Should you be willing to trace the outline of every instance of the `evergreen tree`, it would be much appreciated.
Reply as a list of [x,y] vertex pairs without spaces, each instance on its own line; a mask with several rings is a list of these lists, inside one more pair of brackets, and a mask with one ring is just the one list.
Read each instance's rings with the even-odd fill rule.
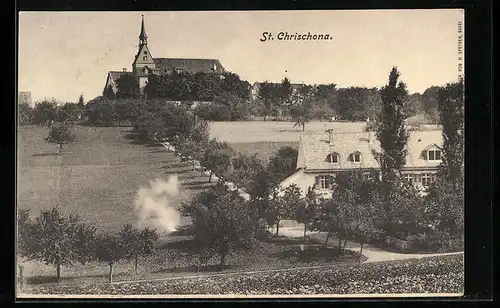
[[381,146],[382,152],[378,156],[385,181],[390,181],[392,176],[398,174],[401,169],[406,163],[407,148],[406,147],[408,136],[405,125],[404,104],[404,100],[407,94],[406,85],[402,82],[397,82],[400,74],[395,66],[390,72],[388,84],[381,89],[382,108],[376,134]]
[[464,148],[464,108],[463,85],[463,79],[455,83],[448,84],[438,92],[438,109],[441,122],[443,129],[443,155],[442,159],[443,165],[443,171],[445,179],[451,183],[455,183],[463,180]]

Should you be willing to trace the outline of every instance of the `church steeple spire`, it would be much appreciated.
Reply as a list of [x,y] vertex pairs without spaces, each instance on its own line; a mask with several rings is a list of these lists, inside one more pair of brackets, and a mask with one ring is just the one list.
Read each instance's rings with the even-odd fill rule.
[[144,17],[145,16],[141,15],[142,20],[141,25],[141,31],[139,36],[140,44],[141,45],[147,45],[147,37],[145,29],[144,21]]

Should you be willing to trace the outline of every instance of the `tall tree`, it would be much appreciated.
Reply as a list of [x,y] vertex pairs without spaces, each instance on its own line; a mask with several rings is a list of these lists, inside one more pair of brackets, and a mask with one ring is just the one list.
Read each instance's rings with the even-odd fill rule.
[[464,150],[464,105],[463,80],[457,81],[459,82],[448,84],[444,87],[439,89],[438,94],[438,104],[439,114],[443,130],[443,155],[442,160],[445,179],[452,183],[463,182]]
[[208,144],[204,153],[201,159],[200,164],[210,172],[209,179],[208,181],[211,182],[212,177],[214,173],[220,177],[227,172],[231,163],[231,150],[227,144],[228,143],[221,143],[214,139],[212,139]]
[[253,180],[258,172],[265,169],[263,162],[258,158],[257,154],[252,155],[248,155],[241,153],[236,153],[232,160],[232,165],[233,169],[231,173],[231,181],[235,182],[238,186],[244,189],[248,189],[250,187]]
[[275,195],[276,191],[279,187],[279,183],[269,170],[262,169],[254,172],[254,178],[250,182],[249,187],[247,187],[250,198],[253,204],[257,209],[257,213],[259,218],[264,218],[265,214],[269,207],[269,197]]
[[289,109],[292,104],[292,99],[293,89],[289,79],[285,77],[278,86],[277,89],[277,100],[275,101],[277,112],[278,115],[282,115],[284,110],[285,110]]
[[78,120],[82,114],[82,110],[78,105],[78,104],[68,102],[61,106],[58,106],[57,111],[58,115],[57,117],[60,122],[73,122]]
[[281,147],[270,159],[268,165],[268,170],[271,172],[272,176],[276,178],[276,182],[281,182],[296,171],[297,158],[298,154],[298,150],[292,147],[286,146],[288,147]]
[[408,133],[405,126],[404,103],[404,99],[407,94],[405,83],[398,81],[400,74],[396,67],[393,67],[390,73],[388,84],[382,88],[380,92],[382,103],[382,108],[376,134],[381,146],[381,152],[378,157],[385,180],[390,181],[393,175],[397,175],[406,162]]
[[137,81],[133,75],[129,74],[123,74],[118,78],[116,82],[117,84],[117,89],[116,98],[137,98],[139,93],[139,85]]
[[45,125],[54,121],[57,119],[57,103],[45,100],[44,101],[36,103],[34,108],[33,111],[33,119],[34,123],[42,125]]
[[333,113],[335,114],[338,112],[337,91],[336,84],[327,84],[323,85],[316,85],[314,93],[314,100],[319,106],[325,105],[329,106]]
[[36,217],[30,228],[30,234],[28,254],[29,258],[41,261],[47,264],[52,264],[56,266],[57,279],[59,282],[61,275],[61,266],[67,265],[71,265],[76,261],[84,264],[92,259],[93,246],[95,235],[95,228],[81,223],[79,217],[74,215],[65,218],[57,207],[56,207],[51,210],[41,212],[40,216]]
[[113,267],[115,263],[125,258],[126,255],[124,247],[121,242],[118,236],[114,234],[104,234],[97,237],[95,251],[95,256],[99,261],[107,263],[109,267],[108,281],[111,283],[113,282]]
[[111,85],[110,85],[104,89],[102,95],[104,98],[109,99],[116,99],[117,95],[113,89]]
[[66,144],[73,143],[76,139],[76,137],[72,131],[71,127],[67,124],[58,124],[53,126],[49,128],[49,132],[47,137],[45,139],[46,142],[51,143],[55,143],[59,145],[58,154],[60,156],[63,146]]
[[195,232],[195,240],[198,247],[205,251],[209,251],[220,257],[220,266],[224,267],[226,263],[226,258],[228,254],[237,249],[248,249],[252,246],[257,228],[257,226],[253,211],[239,195],[236,191],[231,192],[220,182],[216,187],[200,194],[192,200],[185,212],[191,216]]
[[138,272],[138,260],[140,256],[145,256],[149,255],[154,252],[155,243],[159,238],[159,234],[155,230],[147,228],[140,230],[136,228],[129,224],[127,224],[118,232],[118,237],[122,245],[124,250],[124,254],[125,258],[134,260],[134,271],[136,275]]
[[220,90],[223,92],[228,92],[233,94],[246,101],[249,97],[250,84],[246,81],[241,80],[239,76],[235,73],[227,72],[222,75],[223,77],[220,83]]
[[294,93],[293,98],[293,105],[289,106],[291,115],[294,126],[302,126],[302,130],[305,131],[305,125],[312,119],[313,105],[313,91],[312,87],[307,85],[303,85]]
[[277,194],[270,202],[270,206],[267,210],[266,215],[266,219],[269,225],[276,225],[276,235],[280,234],[279,233],[279,227],[282,220],[287,219],[292,219],[295,213],[295,209],[300,206],[303,201],[300,188],[296,184],[292,184],[282,189],[282,195],[280,196]]
[[220,89],[221,79],[219,74],[213,73],[207,73],[199,72],[193,75],[194,82],[192,90],[193,96],[196,100],[203,101],[213,101],[216,96],[220,93]]
[[262,83],[261,83],[259,88],[258,97],[262,105],[262,108],[261,113],[262,113],[264,117],[264,121],[265,121],[267,116],[271,114],[273,109],[274,103],[276,101],[277,93],[277,89],[275,85],[266,81]]
[[83,113],[85,105],[84,97],[83,94],[81,94],[78,99],[77,105],[80,109],[82,113]]
[[18,123],[21,125],[30,124],[33,120],[33,108],[27,103],[22,103],[18,105]]
[[317,214],[317,210],[318,200],[316,195],[313,189],[309,188],[307,193],[305,199],[301,199],[295,208],[295,213],[296,221],[304,224],[304,240],[306,243],[307,239],[306,234],[307,230],[311,228],[311,224],[314,222],[314,218]]

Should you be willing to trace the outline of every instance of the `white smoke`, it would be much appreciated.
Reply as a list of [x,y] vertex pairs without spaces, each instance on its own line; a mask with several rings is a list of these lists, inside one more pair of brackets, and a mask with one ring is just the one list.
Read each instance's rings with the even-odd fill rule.
[[181,215],[175,206],[179,204],[180,191],[180,187],[177,175],[168,177],[170,178],[166,182],[160,179],[156,179],[150,182],[150,187],[140,187],[135,200],[135,213],[138,218],[137,227],[142,228],[147,227],[157,229],[158,232],[167,234],[177,230],[181,223]]

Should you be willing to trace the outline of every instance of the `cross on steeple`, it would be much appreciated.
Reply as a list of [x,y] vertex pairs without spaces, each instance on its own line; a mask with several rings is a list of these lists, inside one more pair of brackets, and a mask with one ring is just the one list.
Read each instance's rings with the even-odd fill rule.
[[140,45],[147,45],[147,37],[145,29],[144,21],[144,17],[145,16],[141,15],[142,20],[141,25],[141,31],[139,37]]

